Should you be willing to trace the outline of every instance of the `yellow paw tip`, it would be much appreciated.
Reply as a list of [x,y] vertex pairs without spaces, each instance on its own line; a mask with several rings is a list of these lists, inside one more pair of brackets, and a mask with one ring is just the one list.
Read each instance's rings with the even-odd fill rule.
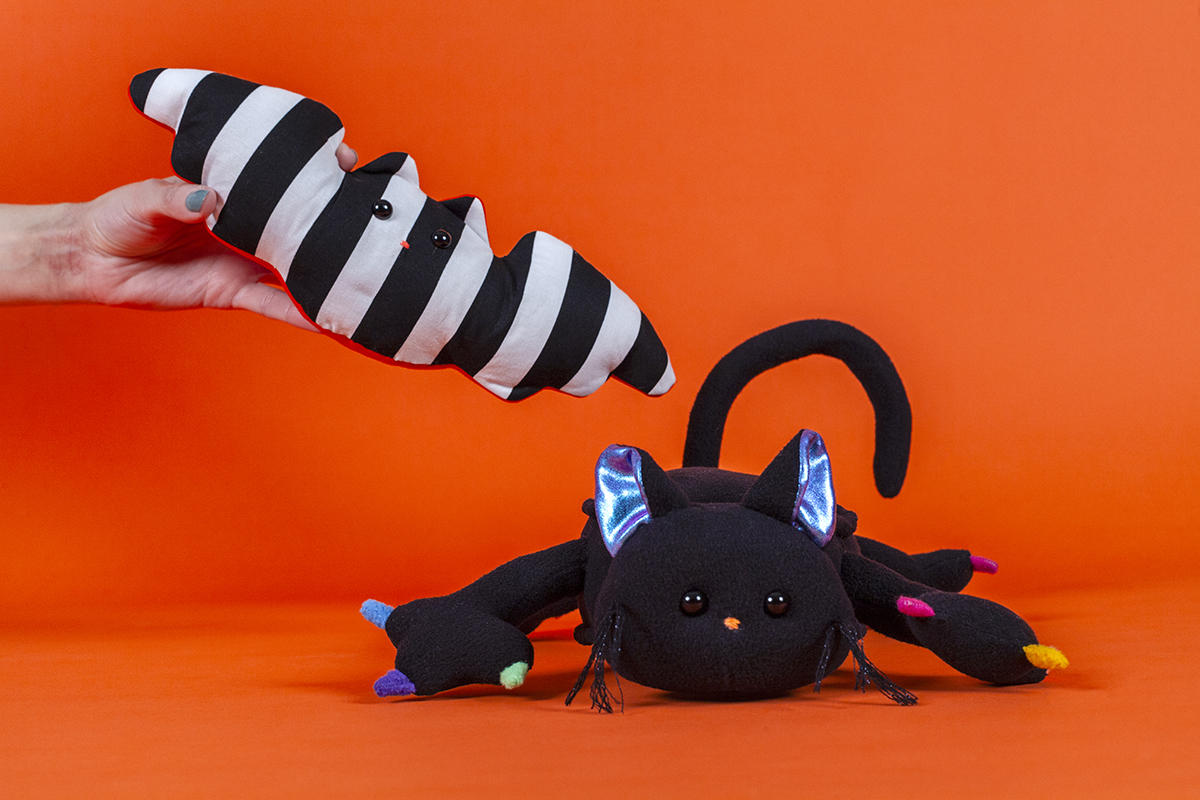
[[512,690],[522,685],[529,670],[529,665],[524,662],[516,662],[506,668],[500,673],[499,680],[501,685],[506,689]]
[[1067,668],[1069,661],[1063,653],[1054,647],[1046,645],[1030,645],[1023,648],[1029,662],[1036,667],[1047,670]]

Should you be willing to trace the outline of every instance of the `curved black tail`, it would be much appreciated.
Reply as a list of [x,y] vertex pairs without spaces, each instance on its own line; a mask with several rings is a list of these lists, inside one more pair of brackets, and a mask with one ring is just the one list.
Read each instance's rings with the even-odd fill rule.
[[728,413],[736,397],[753,378],[774,367],[814,354],[830,356],[844,362],[865,389],[876,415],[874,473],[877,489],[886,498],[899,494],[906,474],[911,435],[911,410],[903,384],[889,357],[873,339],[850,325],[835,321],[818,319],[793,322],[757,335],[737,347],[719,361],[703,383],[691,410],[683,459],[683,466],[718,466],[723,433]]

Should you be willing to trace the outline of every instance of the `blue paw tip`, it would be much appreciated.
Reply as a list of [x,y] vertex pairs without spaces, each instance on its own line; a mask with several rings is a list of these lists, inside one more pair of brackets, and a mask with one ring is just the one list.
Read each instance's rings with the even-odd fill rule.
[[363,603],[360,609],[361,615],[367,620],[381,629],[385,627],[386,621],[394,609],[394,608],[376,600],[370,599]]
[[415,694],[415,685],[400,671],[394,669],[389,671],[374,683],[374,690],[378,697],[403,696]]

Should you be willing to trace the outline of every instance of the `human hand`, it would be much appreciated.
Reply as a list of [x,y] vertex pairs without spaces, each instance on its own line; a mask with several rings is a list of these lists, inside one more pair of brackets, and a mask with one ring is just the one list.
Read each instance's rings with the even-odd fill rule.
[[124,185],[74,209],[72,225],[76,238],[64,277],[81,300],[104,304],[161,310],[201,308],[244,309],[309,330],[313,326],[298,312],[285,293],[269,283],[274,275],[265,267],[222,244],[201,224],[214,210],[218,200],[214,191],[173,178]]
[[[0,228],[19,228],[26,233],[23,248],[12,246],[20,237],[8,236],[8,248],[0,246],[0,259],[9,250],[9,287],[0,285],[0,302],[90,302],[157,310],[202,308],[243,309],[308,330],[316,330],[294,306],[270,270],[219,242],[202,223],[216,209],[216,193],[174,177],[163,180],[150,180],[119,187],[85,204],[42,207],[7,207],[8,214],[0,215]],[[355,152],[343,144],[337,151],[339,165],[345,170],[354,168]]]

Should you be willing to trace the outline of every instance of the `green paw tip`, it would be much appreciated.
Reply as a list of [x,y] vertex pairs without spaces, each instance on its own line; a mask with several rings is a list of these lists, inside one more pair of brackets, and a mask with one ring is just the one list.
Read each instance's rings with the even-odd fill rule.
[[506,668],[500,673],[499,680],[501,685],[505,688],[511,690],[516,688],[522,685],[530,667],[524,662],[516,662]]

